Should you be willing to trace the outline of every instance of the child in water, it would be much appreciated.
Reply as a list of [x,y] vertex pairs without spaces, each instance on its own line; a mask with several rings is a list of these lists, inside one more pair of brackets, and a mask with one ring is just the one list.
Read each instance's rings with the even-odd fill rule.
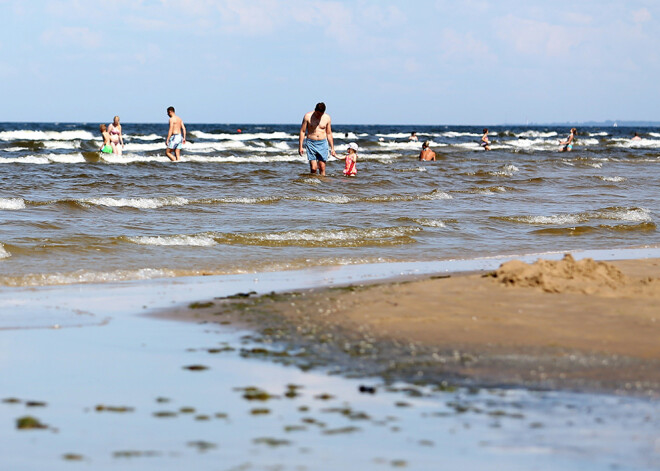
[[355,142],[351,142],[348,146],[348,151],[345,157],[345,168],[343,172],[345,176],[354,176],[358,173],[356,167],[358,146]]
[[100,152],[105,153],[112,153],[113,151],[112,147],[110,144],[110,135],[107,130],[107,128],[105,124],[100,124],[99,128],[102,134],[103,140],[103,145],[100,150]]
[[481,143],[480,145],[485,149],[483,150],[489,151],[491,150],[490,143],[490,139],[489,141],[488,134],[489,130],[485,127],[483,130],[483,135],[481,139]]

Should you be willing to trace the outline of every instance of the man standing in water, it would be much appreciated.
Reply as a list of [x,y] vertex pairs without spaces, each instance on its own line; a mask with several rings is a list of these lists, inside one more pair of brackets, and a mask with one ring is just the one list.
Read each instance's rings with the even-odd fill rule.
[[310,166],[310,172],[314,174],[318,171],[320,175],[325,176],[326,162],[330,154],[336,157],[331,127],[331,119],[329,115],[325,113],[326,107],[324,103],[318,103],[314,111],[306,113],[303,119],[299,136],[299,153],[302,157],[306,151]]
[[[166,141],[167,145],[166,154],[171,161],[180,161],[180,150],[182,146],[186,141],[186,129],[182,120],[175,113],[175,108],[171,106],[167,108],[167,113],[169,117],[169,129]],[[172,154],[171,150],[175,150],[176,157]]]

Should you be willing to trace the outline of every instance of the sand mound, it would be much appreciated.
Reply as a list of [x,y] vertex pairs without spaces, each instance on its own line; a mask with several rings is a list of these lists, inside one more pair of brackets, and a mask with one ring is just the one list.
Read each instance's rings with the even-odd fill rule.
[[507,286],[539,288],[546,292],[554,293],[575,292],[590,294],[600,293],[625,288],[629,283],[629,278],[613,265],[603,262],[597,262],[588,257],[577,262],[570,254],[566,254],[561,261],[552,261],[540,259],[531,265],[517,260],[502,264],[495,274],[497,281]]

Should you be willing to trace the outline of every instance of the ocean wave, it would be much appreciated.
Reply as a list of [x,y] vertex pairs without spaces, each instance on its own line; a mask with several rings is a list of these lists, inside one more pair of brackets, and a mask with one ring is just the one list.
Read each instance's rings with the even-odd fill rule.
[[78,270],[73,272],[29,274],[20,276],[0,276],[0,285],[13,287],[46,286],[53,286],[86,283],[102,283],[135,280],[147,280],[157,278],[166,278],[182,276],[191,276],[202,274],[197,272],[166,269],[146,268],[131,270],[117,270],[105,272],[97,271]]
[[440,134],[441,136],[449,138],[468,137],[480,137],[483,135],[482,134],[467,132],[461,132],[449,131]]
[[71,154],[52,154],[37,156],[31,155],[20,157],[0,158],[0,163],[10,163],[33,164],[37,164],[41,165],[53,163],[82,163],[87,162],[81,153]]
[[489,175],[496,176],[504,176],[509,177],[513,176],[514,173],[519,172],[519,168],[512,164],[508,164],[501,167],[501,170],[497,171],[488,172]]
[[165,246],[189,246],[206,247],[216,245],[218,244],[213,237],[209,235],[174,235],[172,236],[149,236],[127,237],[128,240],[134,243],[142,245]]
[[591,218],[598,219],[607,219],[634,222],[652,222],[651,212],[646,208],[609,207],[588,213]]
[[601,232],[651,232],[657,229],[655,224],[651,222],[645,222],[637,224],[600,225],[592,226],[587,225],[571,227],[549,228],[539,229],[531,232],[538,235],[566,235],[577,236],[598,231]]
[[131,207],[141,209],[153,209],[165,206],[181,206],[189,204],[189,200],[179,197],[137,198],[124,198],[103,197],[99,198],[91,198],[78,200],[82,203],[92,205],[114,207]]
[[299,137],[298,134],[291,134],[283,132],[261,133],[209,133],[198,130],[191,130],[190,134],[199,139],[218,140],[237,141],[260,140],[293,140],[297,141]]
[[439,219],[419,218],[415,218],[411,220],[420,225],[425,227],[440,228],[445,228],[446,226],[445,222]]
[[627,180],[626,178],[619,176],[610,177],[602,176],[600,176],[596,177],[607,182],[622,182]]
[[591,137],[604,137],[609,135],[609,133],[602,131],[601,132],[597,132],[589,133],[587,134]]
[[511,222],[538,225],[573,225],[599,219],[624,221],[627,222],[652,222],[651,212],[646,208],[609,207],[593,211],[587,211],[579,213],[557,214],[548,216],[540,215],[533,216],[529,215],[523,216],[493,217],[493,219]]
[[557,132],[551,131],[543,131],[529,130],[515,135],[516,137],[523,138],[546,138],[558,136]]
[[373,228],[353,228],[318,230],[297,230],[278,232],[266,232],[227,234],[217,234],[215,240],[220,243],[231,244],[269,246],[333,247],[387,246],[409,244],[416,242],[411,236],[423,229],[417,227],[406,226]]
[[0,132],[0,140],[8,141],[15,140],[38,140],[42,141],[53,140],[67,141],[74,140],[92,140],[99,136],[97,136],[88,131],[81,130],[67,131],[45,131],[23,130],[15,130],[13,131],[4,131]]
[[11,254],[5,249],[3,244],[1,242],[0,244],[0,260],[3,259],[11,257]]
[[0,210],[17,210],[26,209],[25,200],[21,198],[0,198]]
[[623,148],[628,148],[632,149],[637,148],[650,148],[654,149],[660,147],[660,139],[643,139],[637,140],[617,138],[612,140],[614,143],[614,147]]

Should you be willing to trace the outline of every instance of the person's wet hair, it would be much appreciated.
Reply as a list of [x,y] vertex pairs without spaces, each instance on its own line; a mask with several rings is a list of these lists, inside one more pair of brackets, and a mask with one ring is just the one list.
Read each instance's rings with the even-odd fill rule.
[[316,112],[325,113],[326,109],[326,107],[325,103],[321,102],[316,104],[315,110]]

